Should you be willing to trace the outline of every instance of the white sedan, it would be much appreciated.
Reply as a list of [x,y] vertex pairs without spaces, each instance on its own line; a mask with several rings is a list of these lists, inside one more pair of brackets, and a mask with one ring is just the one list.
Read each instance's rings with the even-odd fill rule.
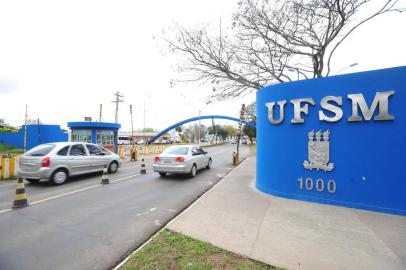
[[210,170],[212,162],[212,159],[208,152],[196,145],[182,145],[180,146],[173,146],[166,149],[163,153],[158,156],[154,157],[154,161],[153,168],[154,172],[158,172],[162,176],[166,176],[167,173],[188,174],[192,177],[196,177],[197,170],[205,168]]

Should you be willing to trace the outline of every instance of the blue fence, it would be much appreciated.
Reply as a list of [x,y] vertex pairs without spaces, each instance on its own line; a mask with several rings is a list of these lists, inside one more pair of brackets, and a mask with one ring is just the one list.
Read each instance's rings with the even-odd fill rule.
[[[38,145],[43,143],[58,142],[63,142],[68,141],[68,134],[62,131],[59,125],[52,125],[34,124],[32,125],[27,125],[27,150],[28,150]],[[23,149],[24,147],[24,126],[17,132],[0,132],[0,144],[4,144],[11,145],[18,148]]]
[[273,86],[257,91],[257,187],[267,193],[289,198],[406,215],[406,185],[405,176],[406,132],[406,67],[388,69],[300,81]]

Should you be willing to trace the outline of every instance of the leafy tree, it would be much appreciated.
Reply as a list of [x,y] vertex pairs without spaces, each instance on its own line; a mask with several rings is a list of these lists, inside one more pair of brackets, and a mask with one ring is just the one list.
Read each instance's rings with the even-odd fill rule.
[[156,130],[152,128],[145,128],[140,131],[142,132],[156,132]]
[[222,140],[226,140],[228,136],[236,136],[237,132],[237,129],[232,126],[228,125],[215,125],[215,131],[211,125],[207,130],[209,134],[215,134],[222,138]]
[[[248,125],[244,125],[243,128],[243,133],[247,136],[248,136],[252,145],[253,142],[253,138],[256,138],[256,128],[254,128]],[[256,121],[250,121],[251,123],[256,124]]]
[[[203,26],[191,30],[177,24],[164,35],[165,46],[170,52],[182,56],[184,61],[178,61],[178,68],[183,78],[175,81],[188,82],[211,83],[213,87],[213,97],[221,100],[230,97],[236,97],[272,84],[286,82],[306,78],[327,76],[330,74],[334,54],[342,43],[359,27],[377,16],[390,12],[396,11],[401,12],[405,10],[397,7],[399,0],[384,0],[380,6],[375,10],[368,5],[373,0],[240,0],[232,18],[232,25],[225,27],[220,22],[217,34]],[[362,9],[371,11],[368,15],[364,16],[358,11]]]
[[227,137],[234,137],[236,136],[238,132],[237,128],[233,127],[235,126],[230,125],[226,125],[222,127],[225,129],[225,130],[227,134]]

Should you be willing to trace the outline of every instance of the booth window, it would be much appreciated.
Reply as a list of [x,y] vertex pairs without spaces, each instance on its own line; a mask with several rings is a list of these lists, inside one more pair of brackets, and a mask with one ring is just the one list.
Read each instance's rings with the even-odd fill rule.
[[114,131],[97,131],[97,144],[102,145],[113,145],[114,143]]
[[72,130],[72,136],[71,138],[72,142],[84,142],[91,143],[92,139],[91,130]]

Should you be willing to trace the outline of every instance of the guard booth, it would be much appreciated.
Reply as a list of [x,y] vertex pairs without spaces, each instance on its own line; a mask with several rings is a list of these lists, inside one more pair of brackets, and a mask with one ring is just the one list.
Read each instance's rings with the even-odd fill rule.
[[71,130],[71,134],[69,140],[73,142],[85,142],[92,143],[100,145],[113,152],[117,153],[118,149],[118,144],[117,146],[118,138],[118,131],[122,125],[116,123],[96,122],[86,121],[84,122],[68,122],[68,126]]

